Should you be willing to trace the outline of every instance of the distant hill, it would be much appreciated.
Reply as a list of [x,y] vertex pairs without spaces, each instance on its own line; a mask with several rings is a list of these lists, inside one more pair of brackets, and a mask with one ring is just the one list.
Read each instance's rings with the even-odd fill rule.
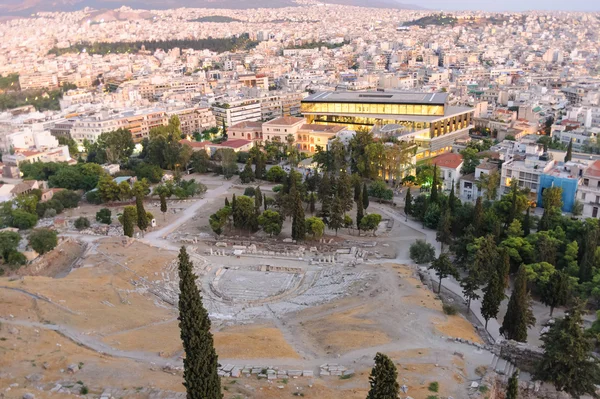
[[398,0],[321,0],[323,3],[344,5],[361,7],[382,8],[405,9],[412,10],[424,10],[427,9],[413,4],[409,4],[403,3]]
[[80,10],[86,7],[97,9],[114,9],[123,6],[127,6],[135,9],[156,10],[160,10],[183,7],[200,8],[237,9],[262,8],[277,8],[294,6],[298,5],[292,0],[1,0],[0,9],[0,17],[7,16],[27,16],[39,12],[68,12]]

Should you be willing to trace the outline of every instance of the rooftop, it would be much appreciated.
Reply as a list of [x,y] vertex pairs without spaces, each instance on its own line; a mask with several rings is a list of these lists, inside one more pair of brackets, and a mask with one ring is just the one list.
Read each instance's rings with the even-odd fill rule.
[[303,118],[290,116],[285,116],[283,117],[277,118],[270,121],[263,123],[266,125],[293,125],[307,121]]
[[463,158],[460,154],[450,153],[446,153],[438,156],[431,162],[439,167],[442,167],[454,169],[458,168],[463,162]]
[[590,165],[584,173],[584,176],[599,178],[600,176],[600,160],[596,160]]
[[228,140],[223,142],[219,144],[212,144],[211,146],[215,147],[234,148],[239,148],[253,142],[250,140],[239,139],[235,139],[233,140]]
[[301,102],[324,102],[347,103],[404,104],[446,105],[448,94],[444,93],[396,92],[320,92],[308,96]]
[[332,133],[336,133],[341,131],[345,129],[345,127],[344,126],[336,125],[330,125],[310,124],[303,124],[300,129],[300,130],[317,132]]
[[254,129],[259,129],[263,126],[263,122],[248,121],[244,121],[233,125],[228,128],[231,129],[243,129],[247,128]]

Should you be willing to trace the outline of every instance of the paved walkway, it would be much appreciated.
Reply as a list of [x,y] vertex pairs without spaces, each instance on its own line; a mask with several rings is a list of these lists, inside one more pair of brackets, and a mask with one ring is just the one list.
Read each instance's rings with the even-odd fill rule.
[[[441,249],[440,245],[436,240],[436,231],[423,228],[421,223],[410,218],[406,221],[404,214],[378,204],[373,204],[381,213],[391,217],[397,222],[404,224],[417,231],[425,235],[426,241],[434,246],[437,255],[441,254]],[[459,283],[456,279],[450,277],[442,280],[442,286],[466,301]],[[500,325],[496,319],[489,319],[487,330],[491,338],[495,341],[501,337],[499,331]],[[475,299],[471,301],[471,311],[484,326],[485,320],[481,313],[481,299]],[[438,278],[433,270],[428,270],[433,281],[438,281]]]

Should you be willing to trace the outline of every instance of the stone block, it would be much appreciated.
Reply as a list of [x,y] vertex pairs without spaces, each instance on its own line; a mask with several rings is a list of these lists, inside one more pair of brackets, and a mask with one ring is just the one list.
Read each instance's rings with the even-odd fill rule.
[[292,377],[296,376],[300,376],[302,375],[302,371],[300,370],[289,370],[288,373],[288,375]]
[[311,370],[304,370],[303,372],[303,376],[306,377],[312,377],[314,376],[314,372]]
[[240,368],[238,367],[234,367],[231,371],[231,377],[235,378],[239,378],[241,373]]

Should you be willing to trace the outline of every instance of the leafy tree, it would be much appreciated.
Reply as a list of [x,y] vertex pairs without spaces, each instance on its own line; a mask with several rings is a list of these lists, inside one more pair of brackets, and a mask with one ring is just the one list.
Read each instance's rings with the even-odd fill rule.
[[334,229],[337,236],[338,229],[343,228],[344,217],[342,205],[340,197],[336,196],[333,202],[333,206],[329,220],[329,228]]
[[598,360],[592,353],[594,346],[592,339],[586,335],[583,329],[582,304],[578,302],[566,315],[563,319],[558,319],[550,328],[548,332],[542,335],[544,354],[534,374],[535,379],[551,382],[557,390],[567,392],[571,397],[578,398],[584,395],[589,395],[597,398],[596,385],[600,383],[600,366]]
[[165,194],[162,194],[159,196],[160,200],[160,210],[163,214],[163,218],[164,218],[166,213],[168,210]]
[[96,221],[101,222],[99,223],[110,225],[112,222],[112,214],[109,208],[103,208],[97,212],[96,215]]
[[367,215],[361,219],[360,228],[363,231],[373,231],[373,235],[375,235],[375,233],[382,219],[381,215],[373,213]]
[[[387,200],[393,200],[393,191],[387,187],[386,183],[381,180],[377,180],[370,185],[368,191],[362,190],[363,210],[365,201],[364,198],[370,196],[380,199]],[[367,200],[367,206],[368,204],[368,198]]]
[[460,206],[460,201],[455,195],[455,191],[454,180],[453,180],[451,185],[451,189],[448,198],[448,206],[451,213],[452,215],[455,212],[457,207]]
[[461,169],[461,174],[465,175],[468,174],[474,173],[477,166],[479,165],[480,161],[479,157],[478,150],[473,148],[466,148],[460,152],[463,158],[463,165]]
[[221,235],[223,231],[223,227],[228,223],[233,212],[232,208],[228,204],[223,208],[222,208],[214,214],[209,217],[209,223],[211,228],[216,235]]
[[235,152],[231,149],[226,148],[217,150],[213,158],[219,162],[220,162],[221,169],[223,174],[226,179],[230,179],[238,170],[237,162],[237,156]]
[[550,307],[550,316],[551,318],[555,307],[560,306],[565,306],[570,298],[570,279],[568,275],[561,271],[555,271],[550,277],[547,283],[542,286],[541,295],[541,302],[545,305]]
[[348,229],[352,228],[353,224],[353,222],[352,218],[348,215],[344,215],[343,226]]
[[40,228],[42,229],[37,229],[32,232],[29,237],[29,245],[37,252],[41,255],[46,253],[50,251],[56,247],[58,243],[57,235],[56,231],[45,228]]
[[435,259],[435,250],[433,246],[425,241],[418,238],[410,247],[409,251],[411,260],[419,264],[423,264],[431,262]]
[[127,160],[133,152],[135,145],[131,132],[127,129],[119,128],[119,129],[109,132],[101,134],[96,142],[92,146],[92,152],[95,152],[96,159],[93,160],[99,163],[116,163]]
[[88,203],[98,205],[102,204],[102,199],[99,193],[96,189],[95,191],[90,191],[85,194],[86,200]]
[[0,231],[0,255],[6,261],[8,261],[8,257],[11,252],[15,251],[18,247],[21,237],[18,233],[10,231]]
[[396,367],[391,359],[384,354],[378,352],[375,357],[375,364],[371,372],[369,379],[370,389],[368,393],[367,399],[395,399],[399,397],[399,385],[397,381],[397,372]]
[[430,202],[427,206],[424,217],[423,218],[423,222],[424,226],[432,229],[436,229],[440,222],[441,216],[442,216],[442,212],[441,208],[438,203]]
[[550,219],[554,211],[560,209],[562,206],[562,187],[553,186],[544,189],[542,195],[542,201],[544,209],[544,212],[538,226],[538,230],[547,230],[551,229]]
[[233,214],[234,226],[237,228],[246,230],[250,231],[255,230],[257,226],[254,226],[255,218],[258,218],[255,214],[254,200],[247,196],[241,195],[243,196],[236,197],[235,202],[233,209]]
[[118,184],[119,195],[118,193],[118,199],[122,201],[127,201],[131,199],[133,195],[131,186],[130,186],[129,182],[125,181],[123,181]]
[[492,271],[489,281],[483,291],[484,293],[482,301],[481,312],[486,322],[485,325],[486,331],[489,319],[497,317],[499,311],[500,303],[504,300],[505,296],[504,290],[505,286],[504,280],[498,271]]
[[134,169],[136,177],[141,180],[142,179],[146,179],[152,183],[159,183],[163,177],[164,173],[162,169],[159,165],[155,165],[144,162],[140,162]]
[[27,263],[27,259],[25,255],[20,252],[14,250],[10,252],[6,258],[6,262],[13,270]]
[[435,270],[436,274],[439,278],[438,290],[438,294],[441,293],[442,280],[447,277],[452,276],[456,278],[459,276],[458,271],[450,259],[447,254],[442,253],[439,257],[432,262],[429,268]]
[[580,283],[584,283],[590,281],[594,275],[593,271],[596,266],[596,252],[600,238],[600,229],[598,225],[598,221],[595,219],[587,219],[583,229],[583,238],[581,241],[581,253],[579,265],[579,278]]
[[481,174],[479,179],[476,183],[479,190],[483,192],[483,195],[486,200],[491,201],[496,200],[500,182],[501,177],[499,171],[494,171],[488,174]]
[[243,195],[250,197],[255,197],[255,195],[256,191],[254,187],[246,187]]
[[36,195],[20,194],[14,199],[14,204],[16,208],[29,213],[34,214],[36,213],[36,207],[39,201]]
[[77,230],[82,230],[90,227],[90,222],[87,218],[82,216],[75,220],[74,225]]
[[255,190],[255,196],[254,194],[256,213],[258,214],[260,211],[260,209],[263,204],[263,195],[259,185],[257,186]]
[[283,219],[279,212],[271,210],[265,210],[258,218],[258,222],[260,226],[262,226],[263,230],[271,236],[275,235],[279,235],[282,229]]
[[521,223],[518,219],[514,219],[510,225],[509,226],[507,232],[508,237],[512,237],[517,238],[523,237],[524,233],[521,227]]
[[523,233],[525,237],[529,236],[531,232],[531,226],[530,211],[530,207],[527,207],[526,213],[524,218],[523,227]]
[[53,194],[52,200],[55,200],[61,203],[63,207],[68,209],[70,208],[74,208],[78,207],[81,196],[77,193],[71,190],[61,190]]
[[37,223],[38,219],[35,214],[29,213],[20,209],[14,209],[11,214],[11,221],[10,225],[21,230],[25,230],[33,228]]
[[325,228],[325,224],[321,218],[315,217],[312,217],[305,219],[306,231],[307,234],[312,234],[314,240],[322,237]]
[[132,237],[134,232],[134,228],[136,221],[137,214],[136,207],[132,206],[126,206],[123,211],[122,224],[125,236]]
[[564,162],[568,162],[572,160],[572,140],[570,140],[568,144],[567,150],[566,153],[564,160]]
[[474,233],[476,237],[481,236],[483,232],[484,214],[483,206],[481,197],[477,197],[476,204],[474,210],[474,217],[473,221]]
[[451,232],[452,224],[452,220],[450,215],[450,211],[448,208],[443,214],[439,221],[437,228],[436,239],[441,245],[441,251],[443,252],[444,248],[444,244],[450,245],[452,241],[452,230]]
[[193,265],[189,258],[186,249],[182,247],[179,254],[179,286],[180,290],[179,301],[179,324],[184,350],[186,355],[184,359],[184,385],[186,389],[188,399],[222,399],[220,379],[217,373],[218,357],[214,348],[213,336],[210,331],[211,323],[208,313],[203,305],[197,283],[197,277],[193,272]]
[[240,174],[240,179],[243,185],[251,182],[254,182],[255,178],[254,172],[252,169],[250,161],[247,161],[243,170]]
[[535,324],[535,318],[531,309],[531,300],[527,288],[527,276],[525,268],[523,266],[519,268],[515,282],[514,288],[509,301],[507,311],[500,329],[500,333],[507,339],[522,342],[526,342],[527,338],[527,328]]
[[110,202],[117,201],[121,196],[121,190],[118,184],[114,181],[112,177],[108,175],[104,175],[99,180],[97,189],[101,198],[103,202]]
[[508,381],[508,385],[506,393],[506,399],[518,399],[519,393],[519,371],[518,369],[514,371],[514,372]]
[[206,151],[194,151],[190,158],[190,166],[194,171],[196,173],[207,173],[210,169],[210,157]]
[[278,183],[282,183],[287,177],[287,173],[279,166],[278,167],[277,165],[272,167],[267,171],[266,176],[267,181],[272,182]]

